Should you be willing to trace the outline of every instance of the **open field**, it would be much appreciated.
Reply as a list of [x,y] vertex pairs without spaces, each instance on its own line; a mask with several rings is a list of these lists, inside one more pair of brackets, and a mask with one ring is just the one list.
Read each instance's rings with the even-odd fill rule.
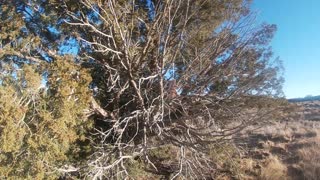
[[242,133],[236,138],[235,143],[242,153],[240,154],[243,167],[243,175],[240,179],[263,179],[267,180],[284,179],[291,179],[295,180],[306,179],[315,180],[320,177],[320,101],[310,101],[308,102],[301,102],[294,104],[295,108],[294,109],[285,120],[279,121],[263,127],[259,128],[252,126]]

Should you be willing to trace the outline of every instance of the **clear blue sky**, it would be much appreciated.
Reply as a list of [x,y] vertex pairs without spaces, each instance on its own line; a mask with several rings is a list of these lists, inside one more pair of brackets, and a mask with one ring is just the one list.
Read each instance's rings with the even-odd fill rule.
[[283,60],[285,69],[285,78],[284,91],[287,98],[299,97],[303,97],[307,95],[320,95],[320,0],[253,0],[253,10],[258,12],[258,20],[261,21],[278,25],[278,30],[271,45],[272,45],[275,55],[280,57]]

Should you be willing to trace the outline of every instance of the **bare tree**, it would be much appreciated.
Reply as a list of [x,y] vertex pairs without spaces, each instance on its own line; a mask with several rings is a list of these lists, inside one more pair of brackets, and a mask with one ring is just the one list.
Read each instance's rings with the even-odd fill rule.
[[[209,156],[210,150],[221,143],[232,139],[235,134],[250,125],[272,119],[278,108],[276,98],[281,97],[281,86],[280,65],[271,62],[272,53],[268,45],[276,29],[274,25],[255,25],[255,16],[249,12],[249,1],[243,0],[218,1],[210,0],[85,0],[78,1],[67,0],[51,0],[50,5],[34,2],[15,2],[19,8],[24,7],[24,14],[31,12],[35,14],[44,11],[43,15],[54,15],[54,20],[39,15],[41,21],[47,23],[58,22],[55,27],[60,37],[42,39],[43,44],[35,50],[40,59],[18,50],[7,52],[7,56],[15,56],[39,63],[44,59],[55,59],[60,55],[54,48],[59,47],[60,39],[75,39],[80,48],[76,58],[83,68],[89,68],[92,79],[90,86],[92,93],[90,109],[86,110],[87,117],[94,122],[94,128],[86,137],[94,149],[90,155],[86,157],[86,162],[57,168],[54,170],[66,174],[76,174],[82,177],[97,179],[130,177],[130,162],[137,159],[143,162],[146,170],[165,175],[173,179],[179,176],[187,178],[202,178],[211,176],[211,172],[215,170],[215,163]],[[164,164],[151,153],[166,146],[171,146],[176,152],[177,156],[168,164]],[[34,34],[41,37],[45,30],[36,28],[37,22],[29,21],[29,29],[35,28]],[[56,87],[57,79],[49,80],[48,86]],[[69,77],[79,76],[75,73]],[[32,15],[24,15],[26,19]],[[56,42],[52,46],[49,42]]]
[[277,97],[280,92],[281,80],[277,74],[279,66],[272,66],[270,60],[272,53],[267,46],[276,28],[272,25],[254,26],[254,15],[248,13],[248,3],[240,1],[220,2],[203,0],[199,1],[166,0],[140,1],[120,1],[110,0],[101,1],[81,0],[79,6],[65,0],[61,6],[62,12],[66,14],[65,23],[75,29],[74,34],[83,47],[80,55],[84,62],[83,66],[92,67],[93,86],[97,89],[92,101],[93,117],[96,123],[94,136],[96,151],[88,161],[89,166],[86,176],[96,179],[111,177],[129,176],[127,161],[140,156],[156,173],[161,167],[149,154],[150,150],[170,144],[179,150],[179,159],[169,167],[173,176],[197,177],[208,176],[205,172],[214,164],[207,156],[210,145],[218,143],[227,139],[250,124],[268,120],[277,106],[270,106],[274,101],[268,97]]

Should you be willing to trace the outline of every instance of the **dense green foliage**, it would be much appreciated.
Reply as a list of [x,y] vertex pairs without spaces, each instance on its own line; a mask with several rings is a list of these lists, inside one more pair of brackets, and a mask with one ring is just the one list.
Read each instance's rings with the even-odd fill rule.
[[38,179],[66,177],[89,178],[97,179],[133,177],[139,179],[139,175],[151,178],[156,176],[173,177],[179,176],[189,178],[212,177],[220,156],[212,157],[212,148],[248,125],[274,117],[272,113],[280,103],[272,98],[281,97],[281,86],[280,65],[271,63],[272,53],[268,45],[276,29],[274,25],[251,26],[252,20],[249,11],[250,2],[243,0],[199,0],[195,1],[155,0],[85,0],[81,1],[67,0],[14,0],[0,3],[0,178],[23,179]]
[[[0,102],[1,144],[1,171],[0,173],[2,177],[36,178],[41,179],[48,176],[49,171],[51,176],[56,177],[56,168],[63,165],[68,162],[67,152],[69,152],[73,143],[78,140],[84,140],[84,135],[90,124],[84,115],[83,110],[88,108],[90,93],[88,86],[90,82],[90,77],[84,75],[87,73],[75,65],[70,63],[68,58],[61,58],[47,67],[48,74],[48,89],[41,89],[41,75],[34,70],[38,68],[25,64],[20,71],[15,76],[9,75],[4,76],[0,90],[1,98]],[[77,73],[84,74],[77,77]]]

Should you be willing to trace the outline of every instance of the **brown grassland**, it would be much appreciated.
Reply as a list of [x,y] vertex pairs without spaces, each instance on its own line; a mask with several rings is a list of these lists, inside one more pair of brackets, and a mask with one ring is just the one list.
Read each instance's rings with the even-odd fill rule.
[[310,180],[317,180],[320,176],[320,120],[320,101],[309,101],[307,102],[292,103],[293,110],[289,114],[284,120],[274,122],[266,126],[260,127],[251,126],[240,134],[238,134],[235,143],[238,149],[240,149],[239,158],[240,158],[239,162],[240,170],[236,177],[228,177],[223,179],[251,179],[274,180],[290,179],[295,180],[305,179]]

